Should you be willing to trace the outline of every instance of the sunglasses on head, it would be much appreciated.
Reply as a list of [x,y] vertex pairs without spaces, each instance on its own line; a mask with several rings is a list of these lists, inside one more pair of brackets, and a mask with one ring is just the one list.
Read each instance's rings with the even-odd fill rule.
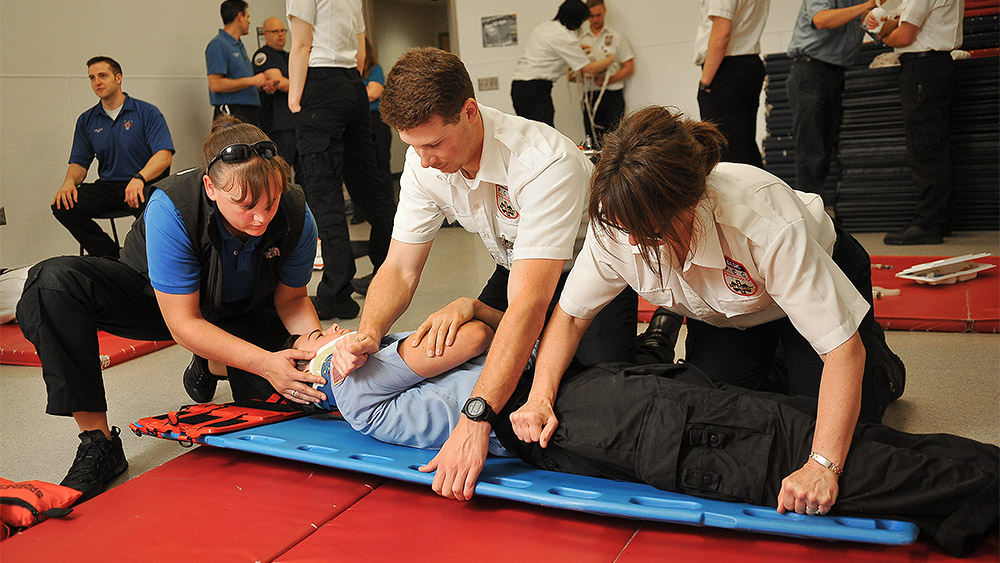
[[255,155],[266,159],[270,159],[277,156],[277,148],[274,142],[267,140],[262,140],[251,145],[244,143],[231,144],[222,149],[209,163],[207,171],[219,160],[226,163],[236,163],[243,162],[251,158]]

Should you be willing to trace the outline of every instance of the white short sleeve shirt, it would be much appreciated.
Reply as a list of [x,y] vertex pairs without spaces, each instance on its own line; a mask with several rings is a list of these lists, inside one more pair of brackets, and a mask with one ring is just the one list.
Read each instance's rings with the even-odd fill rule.
[[826,354],[854,335],[870,306],[832,259],[836,233],[818,195],[794,191],[775,176],[749,165],[720,163],[708,178],[708,196],[699,206],[696,248],[680,270],[669,270],[669,250],[665,250],[663,280],[647,268],[636,248],[628,244],[627,235],[619,234],[610,238],[592,228],[561,293],[560,308],[577,318],[591,318],[628,284],[649,302],[715,326],[741,328],[757,326],[786,316],[819,354]]
[[533,30],[523,55],[517,60],[511,79],[524,81],[541,79],[555,82],[564,74],[567,67],[574,71],[578,71],[591,62],[581,48],[576,34],[557,21],[553,20],[542,23]]
[[712,24],[710,17],[721,17],[733,21],[730,39],[725,56],[734,56],[760,53],[760,39],[768,17],[770,0],[700,0],[701,21],[696,36],[695,43],[696,49],[695,64],[700,65],[704,63]]
[[894,48],[897,54],[913,52],[938,51],[948,52],[961,46],[963,39],[964,0],[906,0],[902,5],[900,21],[910,23],[920,28],[914,41],[910,46]]
[[[623,63],[633,59],[634,55],[629,43],[623,34],[605,26],[599,34],[595,35],[588,24],[580,35],[580,45],[591,49],[588,57],[592,60],[602,60],[611,54],[615,54],[615,60],[608,69],[608,76],[616,74],[621,68]],[[606,90],[622,90],[624,86],[624,80],[608,84]],[[594,90],[600,90],[600,86],[593,85],[589,87]]]
[[357,35],[365,32],[365,27],[362,12],[361,0],[286,0],[286,15],[295,17],[313,26],[313,38],[308,67],[329,67],[356,68],[358,48]]
[[421,166],[420,159],[411,146],[407,151],[401,183],[400,199],[395,217],[392,238],[405,243],[422,244],[433,240],[444,219],[458,222],[468,231],[478,234],[497,264],[509,269],[514,261],[520,259],[554,259],[567,261],[568,270],[586,235],[586,209],[592,165],[572,141],[545,124],[506,114],[492,108],[479,105],[484,125],[484,142],[480,169],[475,179],[466,180],[460,172],[447,174]]

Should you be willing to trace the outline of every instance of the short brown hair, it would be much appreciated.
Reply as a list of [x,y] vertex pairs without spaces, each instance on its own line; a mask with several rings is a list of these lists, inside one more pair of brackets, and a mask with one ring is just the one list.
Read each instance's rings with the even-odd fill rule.
[[[262,197],[266,197],[268,208],[273,204],[274,195],[269,189],[271,174],[278,173],[281,194],[287,192],[289,188],[290,167],[286,161],[279,156],[267,159],[255,155],[247,161],[232,163],[217,161],[207,173],[218,190],[229,192],[239,186],[239,203],[246,203],[254,207]],[[213,122],[211,134],[203,145],[204,165],[207,169],[209,162],[228,145],[244,143],[252,145],[257,142],[270,139],[257,127],[228,115],[221,115]]]
[[123,74],[121,65],[116,61],[110,57],[106,56],[96,56],[89,59],[86,64],[88,68],[93,65],[99,63],[107,63],[114,75],[119,75]]
[[408,51],[395,63],[386,79],[380,107],[383,121],[395,129],[404,131],[417,127],[436,115],[441,117],[445,123],[456,123],[459,119],[462,108],[467,100],[476,98],[471,79],[465,66],[457,55],[435,48],[416,48]]
[[604,0],[587,0],[586,4],[587,4],[588,9],[597,6],[604,6]]
[[589,215],[596,228],[610,235],[614,232],[627,232],[635,239],[647,266],[662,278],[660,244],[667,244],[672,250],[678,266],[682,266],[692,247],[692,239],[697,230],[695,209],[706,193],[706,178],[719,161],[726,139],[712,123],[684,119],[681,113],[673,113],[665,107],[651,106],[627,116],[615,131],[605,136],[603,151],[593,173]]

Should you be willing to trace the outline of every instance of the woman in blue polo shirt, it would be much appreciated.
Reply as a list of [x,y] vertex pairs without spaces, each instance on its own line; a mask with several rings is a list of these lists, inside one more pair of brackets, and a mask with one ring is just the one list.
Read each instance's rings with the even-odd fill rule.
[[311,357],[308,352],[281,350],[289,333],[305,333],[321,327],[305,288],[311,277],[317,228],[300,189],[289,183],[289,165],[277,155],[276,146],[257,128],[224,115],[217,122],[204,146],[205,168],[185,170],[156,184],[143,216],[137,220],[125,241],[121,261],[75,256],[51,258],[31,268],[17,311],[22,330],[38,351],[48,391],[47,413],[74,417],[81,431],[77,458],[62,484],[84,491],[84,498],[91,498],[128,467],[117,430],[109,426],[96,334],[98,330],[138,340],[175,340],[196,355],[186,374],[186,386],[204,394],[195,400],[210,400],[216,380],[208,375],[208,361],[225,366],[235,400],[266,398],[276,392],[300,404],[326,398],[310,385],[323,379],[296,371],[293,361]]

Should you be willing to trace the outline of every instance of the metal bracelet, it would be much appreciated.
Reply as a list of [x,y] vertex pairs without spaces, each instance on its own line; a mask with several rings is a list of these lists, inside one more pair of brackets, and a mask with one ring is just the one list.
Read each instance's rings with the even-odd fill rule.
[[810,451],[809,458],[815,461],[824,467],[832,471],[838,477],[842,474],[843,470],[837,465],[824,456],[814,451]]

